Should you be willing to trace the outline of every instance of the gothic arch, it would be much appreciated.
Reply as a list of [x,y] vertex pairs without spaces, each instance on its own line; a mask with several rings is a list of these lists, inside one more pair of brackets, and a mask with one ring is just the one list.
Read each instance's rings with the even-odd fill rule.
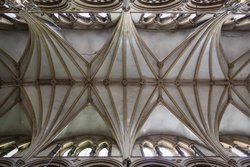
[[250,158],[245,158],[238,161],[239,166],[244,167],[249,167],[250,165]]
[[160,167],[180,167],[180,165],[168,160],[157,158],[152,158],[148,159],[141,159],[136,161],[132,163],[131,167],[147,167],[151,166]]
[[69,167],[73,166],[67,161],[62,159],[53,159],[51,162],[51,159],[38,159],[31,161],[24,165],[24,167],[43,167],[45,164],[45,166],[48,165],[48,164],[53,166],[53,165],[57,166],[60,165],[60,167]]
[[14,163],[13,161],[8,159],[9,160],[5,159],[0,159],[0,163],[1,167],[11,167],[15,164]]
[[205,159],[199,159],[201,158],[196,159],[192,158],[193,159],[188,159],[183,162],[183,166],[190,167],[196,167],[196,165],[211,165],[211,164],[216,166],[217,167],[229,167],[227,166],[229,165],[224,162],[216,159],[212,159],[206,158],[207,161],[203,160]]
[[113,159],[109,159],[99,158],[97,159],[90,159],[80,163],[75,166],[76,167],[102,167],[100,166],[107,167],[123,167],[123,165],[118,161]]

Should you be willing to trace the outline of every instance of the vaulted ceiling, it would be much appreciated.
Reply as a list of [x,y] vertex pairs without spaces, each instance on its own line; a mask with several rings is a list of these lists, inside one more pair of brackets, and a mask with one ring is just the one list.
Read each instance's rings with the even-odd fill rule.
[[[135,143],[139,137],[154,134],[181,136],[205,144],[218,155],[228,162],[229,158],[227,153],[220,144],[219,135],[224,134],[249,136],[250,118],[250,57],[249,46],[248,42],[233,43],[221,35],[223,29],[234,29],[231,19],[238,15],[226,12],[226,9],[242,11],[247,10],[234,1],[199,1],[191,0],[184,3],[178,0],[170,1],[150,1],[136,0],[131,2],[123,1],[92,1],[74,0],[70,2],[64,0],[47,2],[35,1],[4,5],[0,5],[0,11],[16,13],[15,21],[8,25],[8,19],[2,21],[0,27],[4,29],[15,25],[19,28],[28,28],[28,39],[26,31],[13,31],[9,32],[1,31],[0,48],[0,119],[1,123],[0,136],[23,135],[32,136],[31,144],[22,158],[26,160],[40,152],[55,140],[72,136],[91,135],[101,135],[112,137],[116,142],[124,158],[130,157]],[[149,29],[173,29],[167,21],[157,13],[153,13],[149,17],[139,16],[134,11],[161,12],[172,9],[171,21],[181,23],[181,19],[174,12],[204,12],[195,20],[198,26],[190,31],[182,38],[169,34],[166,38],[173,39],[172,43],[165,43],[158,39],[163,37],[164,31],[157,37],[157,33],[138,32],[138,28]],[[105,29],[106,33],[101,41],[89,38],[86,43],[94,50],[93,54],[87,55],[82,54],[83,48],[90,49],[81,45],[81,39],[77,40],[71,35],[63,36],[55,25],[63,27],[79,29],[99,29],[113,27],[113,31]],[[76,15],[66,15],[62,12],[70,12],[74,13],[88,11],[101,12],[102,10],[112,12],[104,18],[94,13],[90,18]],[[60,18],[54,14],[46,15],[35,14],[31,6],[49,13],[55,10],[60,11]],[[244,16],[242,27],[250,29],[248,18]],[[217,12],[214,16],[210,14],[203,14],[208,11]],[[15,33],[21,39],[17,41],[13,38]],[[195,26],[189,22],[186,28]],[[184,16],[190,19],[191,13]],[[147,33],[156,37],[148,37]],[[7,18],[4,13],[1,18]],[[74,38],[71,42],[66,39]],[[68,20],[72,16],[74,21]],[[177,26],[174,30],[179,31]],[[103,8],[97,6],[101,4]]]

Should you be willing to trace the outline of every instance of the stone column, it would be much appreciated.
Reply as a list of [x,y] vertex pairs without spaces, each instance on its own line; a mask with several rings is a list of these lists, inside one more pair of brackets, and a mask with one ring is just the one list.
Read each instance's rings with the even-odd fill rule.
[[180,147],[176,144],[174,147],[180,156],[185,156],[184,152],[180,149]]
[[162,152],[160,150],[158,145],[155,146],[156,153],[160,156],[162,156]]
[[193,151],[197,154],[202,157],[206,157],[205,156],[194,144],[191,144],[190,146]]
[[68,154],[67,157],[69,157],[73,155],[77,147],[77,144],[74,144]]
[[94,144],[92,148],[92,151],[90,152],[90,156],[95,156],[96,154],[97,144]]
[[108,149],[108,156],[111,156],[112,150],[112,146],[111,143],[107,149]]
[[55,156],[61,148],[62,146],[63,145],[59,143],[58,145],[57,143],[57,145],[51,152],[48,156],[51,157]]

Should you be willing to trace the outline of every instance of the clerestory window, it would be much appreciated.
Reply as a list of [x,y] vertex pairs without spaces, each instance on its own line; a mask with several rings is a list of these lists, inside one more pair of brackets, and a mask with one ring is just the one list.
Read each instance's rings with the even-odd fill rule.
[[93,150],[90,148],[86,148],[82,150],[78,155],[79,156],[90,156],[90,152]]

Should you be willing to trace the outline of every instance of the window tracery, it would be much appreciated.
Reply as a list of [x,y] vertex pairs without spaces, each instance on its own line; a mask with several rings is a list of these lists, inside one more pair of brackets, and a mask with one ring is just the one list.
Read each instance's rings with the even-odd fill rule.
[[171,150],[167,148],[163,147],[159,147],[160,150],[162,154],[162,156],[174,156]]
[[104,141],[98,144],[97,152],[98,156],[107,157],[105,156],[110,156],[111,155],[111,151],[112,145],[111,146],[108,142]]
[[144,10],[146,9],[150,11],[157,11],[169,9],[172,8],[170,9],[175,9],[180,6],[182,1],[178,0],[133,0],[132,3],[133,7],[136,9],[140,10]]
[[194,166],[199,167],[207,166],[220,167],[228,167],[228,164],[220,160],[208,158],[207,159],[201,158],[198,158],[194,159],[188,159],[183,162],[183,165],[186,167],[196,167]]
[[225,6],[226,1],[224,0],[189,0],[186,5],[186,8],[192,10],[215,10],[221,8],[224,4]]
[[6,158],[15,157],[19,155],[21,152],[28,148],[30,144],[30,140],[29,137],[18,137],[20,138],[5,137],[5,138],[3,137],[1,142],[0,145],[0,159],[1,157]]
[[146,157],[153,157],[154,156],[153,151],[153,150],[147,147],[143,147],[143,155]]
[[[98,136],[86,137],[82,136],[84,137],[79,137],[76,139],[71,138],[65,139],[60,140],[62,141],[57,141],[57,143],[51,144],[51,151],[49,155],[51,157],[55,156],[70,157],[77,156],[81,157],[96,156],[104,157],[111,156],[112,149],[112,145],[114,145],[114,141],[112,139],[105,137]],[[56,145],[54,146],[52,148],[52,145]]]
[[93,10],[97,10],[100,9],[100,4],[102,7],[102,9],[111,10],[112,10],[116,9],[120,7],[122,3],[122,1],[118,0],[73,0],[74,4],[79,7],[84,8],[88,8]]
[[241,157],[247,157],[247,155],[242,152],[238,149],[234,147],[231,147],[230,150],[235,154]]
[[[104,150],[107,152],[108,152],[107,150],[109,149],[105,148],[101,149],[98,148],[100,147],[98,143],[97,142],[93,142],[90,148],[91,148],[91,150],[89,154],[92,152],[92,155],[100,155],[100,153],[103,149]],[[153,143],[153,147],[152,148],[153,152],[155,152],[156,148],[155,148],[157,143]],[[71,151],[72,151],[72,149],[68,149],[67,151],[64,152],[65,154],[65,152],[69,153]],[[82,146],[81,149],[79,147],[79,151],[84,148]],[[177,149],[175,148],[171,148],[176,151]],[[56,150],[55,154],[59,153],[57,151]],[[99,149],[99,153],[95,150],[98,150]],[[165,150],[165,147],[161,147],[159,148],[164,148]],[[179,149],[181,150],[184,148]],[[172,143],[175,144],[177,143]],[[249,145],[248,148],[249,150]],[[145,150],[144,153],[145,155]],[[158,151],[157,153],[159,154]],[[147,148],[146,146],[145,148]],[[234,146],[233,148],[235,148]],[[66,149],[65,147],[64,149]],[[94,143],[96,144],[93,144]],[[160,150],[161,152],[161,149]],[[68,151],[70,151],[68,152],[67,152]],[[163,151],[162,152],[163,154]]]
[[71,148],[67,150],[63,153],[63,155],[61,156],[66,157],[67,157],[69,153],[71,150]]
[[149,141],[146,140],[144,141],[140,144],[141,154],[145,157],[151,157],[156,156],[157,153],[156,153],[153,143],[152,143]]
[[184,148],[181,147],[180,149],[184,154],[184,156],[190,156],[190,155],[189,151]]
[[92,149],[88,147],[83,149],[82,149],[78,155],[79,156],[90,156],[90,154],[92,150]]
[[250,156],[250,153],[249,149],[250,143],[248,138],[239,136],[221,136],[221,144],[224,148],[230,152],[231,152],[237,156],[242,157],[246,157]]
[[232,145],[222,142],[221,141],[222,146],[226,149],[230,151],[228,152],[231,152],[238,156],[243,157],[247,157],[247,154],[244,154],[248,152],[246,151],[237,145],[235,144],[236,145]]
[[149,136],[138,139],[137,143],[139,144],[141,151],[141,155],[147,157],[155,157],[159,156],[168,157],[176,157],[181,156],[179,157],[194,156],[196,153],[198,157],[201,153],[204,157],[205,156],[199,148],[194,145],[194,141],[189,140],[178,137],[178,139],[172,136],[161,136],[155,135],[157,136]]
[[5,155],[2,157],[7,158],[14,156],[19,150],[18,148],[17,148],[15,148],[9,152]]
[[98,156],[105,157],[107,157],[109,152],[110,151],[106,148],[104,148],[100,150],[98,154]]

